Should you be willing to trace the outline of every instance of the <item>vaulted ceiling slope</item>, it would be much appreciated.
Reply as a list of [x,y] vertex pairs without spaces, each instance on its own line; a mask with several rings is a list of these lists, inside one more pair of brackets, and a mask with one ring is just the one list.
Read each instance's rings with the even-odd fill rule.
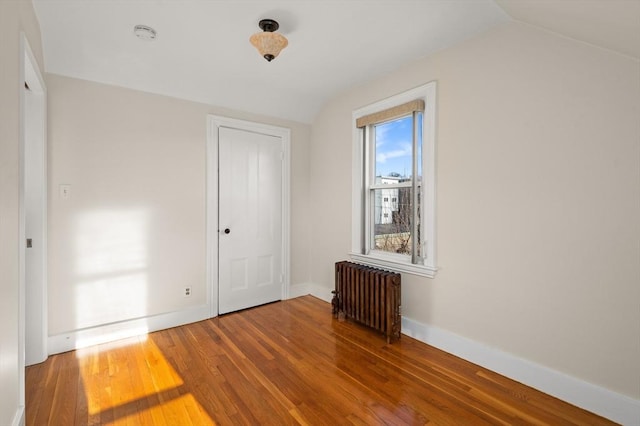
[[615,51],[640,60],[640,0],[577,0],[573,1],[561,0],[496,0],[496,3],[514,19],[530,24],[582,41],[601,47]]
[[[114,0],[33,0],[42,31],[46,72],[125,87],[224,107],[309,123],[325,102],[345,89],[389,72],[408,62],[419,59],[512,19],[519,20],[636,57],[640,57],[640,0],[578,0],[574,1],[502,0],[447,1],[443,0],[278,0],[271,2],[260,0]],[[265,61],[249,43],[248,38],[259,29],[256,23],[265,17],[279,20],[281,33],[289,39],[289,46],[272,62]],[[133,27],[139,24],[154,27],[158,37],[153,41],[140,40],[133,35]]]

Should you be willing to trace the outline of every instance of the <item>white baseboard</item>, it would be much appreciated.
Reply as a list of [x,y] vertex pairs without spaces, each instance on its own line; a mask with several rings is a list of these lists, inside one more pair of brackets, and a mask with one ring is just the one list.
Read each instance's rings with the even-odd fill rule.
[[[210,308],[207,304],[198,307],[141,318],[124,321],[101,326],[72,331],[48,337],[48,351],[50,355],[110,342],[169,328],[204,320],[210,318]],[[311,294],[330,303],[331,297],[330,290],[318,285],[307,283],[290,285],[289,292],[289,298],[293,298]]]
[[302,283],[290,286],[289,297],[290,299],[307,295],[311,295],[324,301],[330,303],[333,296],[330,289],[316,284],[310,283]]
[[151,332],[174,327],[207,319],[211,317],[210,305],[203,305],[197,307],[131,320],[54,335],[48,337],[48,348],[49,354],[56,354],[99,344],[106,343]]
[[21,406],[18,406],[12,422],[11,425],[14,426],[24,426],[25,424],[25,420],[24,416],[25,412],[25,406],[23,405],[19,405]]
[[288,298],[291,299],[307,295],[311,294],[310,293],[310,284],[308,283],[298,283],[300,284],[296,284],[290,285],[289,290]]
[[640,401],[614,392],[529,361],[433,326],[428,325],[403,317],[402,322],[402,333],[464,359],[582,408],[624,425],[640,425]]
[[311,291],[308,293],[326,302],[331,303],[332,297],[333,299],[333,294],[331,293],[332,289],[320,285],[314,284],[309,284],[309,290]]

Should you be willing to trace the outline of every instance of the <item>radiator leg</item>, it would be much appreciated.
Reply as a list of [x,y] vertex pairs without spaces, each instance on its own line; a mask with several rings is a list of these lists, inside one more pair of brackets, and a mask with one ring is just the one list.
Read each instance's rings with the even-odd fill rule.
[[332,313],[335,318],[338,318],[339,309],[338,304],[338,293],[334,290],[332,291],[333,297],[331,302],[332,304]]

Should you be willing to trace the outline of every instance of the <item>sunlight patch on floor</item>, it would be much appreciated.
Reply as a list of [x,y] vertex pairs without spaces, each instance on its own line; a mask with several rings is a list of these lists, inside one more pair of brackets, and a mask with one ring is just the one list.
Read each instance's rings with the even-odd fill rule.
[[[101,424],[117,426],[127,426],[141,424],[166,425],[182,425],[215,426],[216,424],[198,403],[192,394],[189,393],[170,400],[165,400],[161,404],[150,407],[140,412],[136,412],[116,418],[112,421],[102,422],[102,415],[91,415],[91,420],[97,424]],[[185,423],[184,412],[188,415],[189,423]],[[182,412],[182,415],[176,414]]]
[[[84,386],[88,413],[93,422],[100,424],[184,424],[184,419],[190,419],[190,424],[207,425],[215,424],[191,393],[185,393],[183,380],[163,354],[154,341],[143,335],[79,350],[76,354]],[[127,348],[133,345],[139,345],[142,350],[133,351]]]

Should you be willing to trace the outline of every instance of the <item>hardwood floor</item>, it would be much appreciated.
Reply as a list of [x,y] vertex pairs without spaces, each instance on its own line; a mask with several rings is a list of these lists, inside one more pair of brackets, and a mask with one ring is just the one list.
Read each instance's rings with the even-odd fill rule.
[[388,346],[382,336],[350,322],[333,320],[330,305],[310,296],[305,296],[119,342],[52,356],[44,363],[26,368],[26,425],[33,425],[243,425],[280,425],[297,424],[320,425],[432,424],[443,425],[485,425],[512,424],[584,425],[613,424],[606,420],[405,336]]

